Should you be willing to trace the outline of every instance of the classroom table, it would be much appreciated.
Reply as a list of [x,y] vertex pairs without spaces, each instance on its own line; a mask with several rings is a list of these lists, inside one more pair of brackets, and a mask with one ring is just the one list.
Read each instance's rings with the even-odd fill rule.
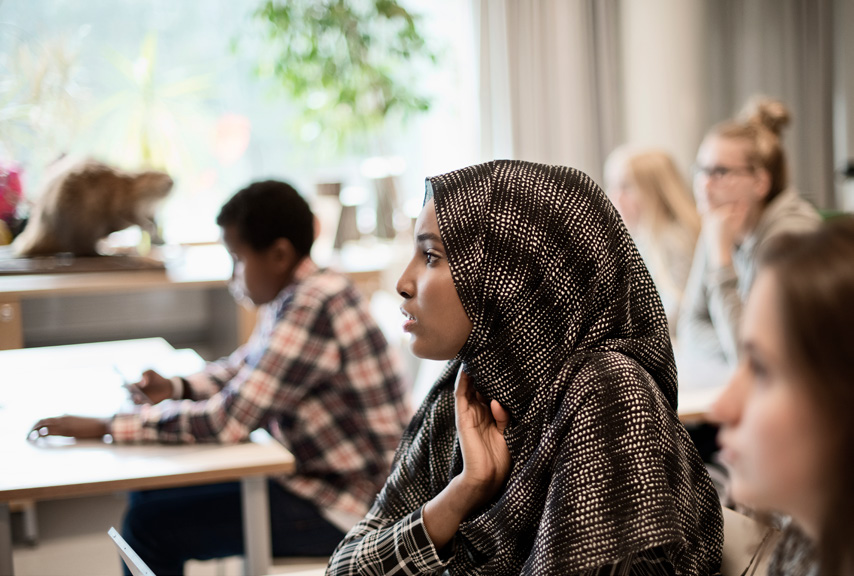
[[148,366],[167,374],[185,374],[197,370],[203,363],[200,357],[190,350],[175,351],[165,340],[156,338],[113,342],[0,351],[0,484],[0,574],[13,574],[12,547],[9,502],[15,500],[41,500],[241,480],[242,486],[246,574],[253,575],[266,573],[271,563],[271,550],[266,476],[291,472],[294,468],[294,457],[279,443],[262,431],[253,432],[250,442],[234,445],[201,444],[193,445],[120,445],[98,440],[84,441],[58,437],[45,437],[34,441],[26,438],[30,427],[40,418],[68,413],[95,416],[109,416],[119,408],[132,409],[128,394],[121,385],[123,381],[133,381]]
[[[196,292],[200,294],[227,291],[227,284],[232,272],[231,258],[221,244],[169,248],[164,270],[118,270],[95,272],[72,272],[76,268],[70,267],[64,272],[49,272],[21,275],[0,275],[0,350],[24,348],[27,344],[27,334],[32,335],[34,309],[46,305],[56,314],[80,305],[80,300],[108,297],[121,297],[129,302],[130,307],[143,295],[154,293]],[[391,247],[379,245],[366,247],[350,246],[333,256],[323,256],[314,259],[320,266],[333,266],[348,275],[367,297],[382,287],[384,274],[395,255]],[[254,326],[255,313],[239,307],[219,310],[220,314],[235,312],[236,333],[234,337],[238,344],[247,340]],[[93,314],[100,322],[86,322],[85,327],[94,339],[111,337],[98,335],[111,320],[102,309],[94,308]],[[214,326],[204,327],[205,335],[222,336]],[[67,343],[54,341],[49,344]],[[0,262],[4,259],[0,250]]]

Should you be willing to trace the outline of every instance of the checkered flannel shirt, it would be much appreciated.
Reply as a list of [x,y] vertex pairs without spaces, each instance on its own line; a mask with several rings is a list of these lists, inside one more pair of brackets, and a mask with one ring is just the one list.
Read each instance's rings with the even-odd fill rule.
[[[417,574],[447,575],[446,569],[450,566],[453,556],[446,555],[454,546],[440,553],[430,539],[421,514],[422,507],[397,522],[392,522],[374,514],[378,510],[372,509],[365,518],[350,531],[333,555],[326,572],[327,576],[410,576]],[[673,568],[660,546],[633,554],[614,563],[589,569],[570,576],[675,576]]]
[[[327,576],[386,576],[443,575],[454,574],[453,570],[445,571],[450,567],[453,556],[452,544],[441,553],[435,548],[424,525],[422,514],[422,507],[395,523],[374,514],[378,510],[372,509],[365,518],[350,531],[333,555],[327,570]],[[570,576],[676,576],[672,566],[661,547],[655,547],[629,556],[609,565],[592,568]]]
[[280,478],[285,488],[342,518],[362,518],[388,474],[390,462],[409,414],[405,402],[399,359],[394,355],[354,286],[339,273],[319,269],[307,258],[296,268],[294,282],[263,310],[251,340],[228,357],[209,364],[204,371],[188,377],[193,400],[168,401],[139,407],[134,413],[116,415],[110,430],[116,442],[144,442],[183,443],[206,442],[233,443],[246,440],[253,429],[264,428],[295,455],[296,473]]

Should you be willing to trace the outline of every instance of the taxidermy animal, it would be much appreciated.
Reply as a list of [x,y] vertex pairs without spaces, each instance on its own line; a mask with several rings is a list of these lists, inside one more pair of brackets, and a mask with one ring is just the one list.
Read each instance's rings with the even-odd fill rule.
[[135,225],[151,231],[154,227],[154,213],[157,206],[171,191],[174,182],[168,174],[158,171],[125,172],[92,159],[64,158],[53,165],[46,176],[44,186],[36,202],[27,225],[11,246],[17,256],[41,256],[62,253],[72,253],[79,256],[97,256],[96,243],[111,233]]

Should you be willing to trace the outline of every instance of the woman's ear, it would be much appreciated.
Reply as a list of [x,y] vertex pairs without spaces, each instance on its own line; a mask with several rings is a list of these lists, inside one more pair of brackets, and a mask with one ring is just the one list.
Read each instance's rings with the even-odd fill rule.
[[771,177],[769,172],[762,168],[757,168],[755,172],[756,180],[755,178],[754,193],[755,199],[759,202],[763,202],[767,197],[770,192],[771,182]]

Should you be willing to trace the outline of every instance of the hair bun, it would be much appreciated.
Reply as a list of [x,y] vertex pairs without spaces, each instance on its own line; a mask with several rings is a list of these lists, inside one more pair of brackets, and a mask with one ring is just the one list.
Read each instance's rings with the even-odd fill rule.
[[789,110],[781,101],[772,98],[759,96],[752,99],[747,103],[740,116],[747,122],[760,125],[766,128],[779,137],[783,129],[789,124],[791,117]]

